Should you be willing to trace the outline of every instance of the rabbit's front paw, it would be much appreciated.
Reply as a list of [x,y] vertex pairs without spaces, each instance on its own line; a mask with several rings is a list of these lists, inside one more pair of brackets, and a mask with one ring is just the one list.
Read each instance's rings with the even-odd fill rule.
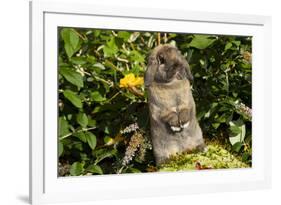
[[181,131],[181,127],[173,126],[170,127],[172,131],[176,132],[180,132]]
[[189,115],[191,114],[189,113],[188,109],[184,108],[185,109],[180,110],[179,115],[179,123],[181,128],[183,129],[188,127],[190,123],[189,119],[190,119]]
[[166,121],[169,126],[173,132],[177,132],[181,131],[181,128],[179,123],[178,116],[176,112],[171,112],[165,117],[166,119]]

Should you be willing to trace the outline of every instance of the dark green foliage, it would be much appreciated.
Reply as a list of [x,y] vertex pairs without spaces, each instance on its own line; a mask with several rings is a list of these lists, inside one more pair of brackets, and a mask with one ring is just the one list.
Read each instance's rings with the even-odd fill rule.
[[[62,175],[110,174],[117,173],[131,173],[151,171],[155,163],[153,158],[149,132],[149,124],[147,98],[142,80],[146,67],[147,57],[159,40],[163,43],[170,43],[177,46],[189,61],[194,79],[192,86],[197,109],[197,115],[205,137],[210,140],[215,139],[230,146],[230,151],[239,155],[245,163],[251,164],[251,51],[251,37],[215,36],[216,35],[167,34],[158,35],[150,32],[136,32],[70,28],[59,28],[59,56],[58,62],[59,86],[58,90],[59,100],[58,104],[59,110],[58,126],[59,148],[58,152],[60,165],[66,167]],[[135,77],[134,86],[120,86],[120,79],[133,72]]]

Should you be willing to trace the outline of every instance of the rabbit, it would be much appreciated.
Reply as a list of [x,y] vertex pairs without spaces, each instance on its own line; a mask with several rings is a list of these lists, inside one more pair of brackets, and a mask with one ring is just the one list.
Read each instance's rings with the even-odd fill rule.
[[204,141],[201,129],[196,118],[196,112],[195,103],[191,91],[190,81],[192,81],[193,77],[190,70],[189,65],[178,49],[174,46],[166,44],[157,46],[149,55],[147,68],[145,72],[145,86],[147,90],[150,122],[151,137],[154,155],[157,166],[167,161],[171,156],[185,152],[191,152],[195,150],[203,151],[206,147]]

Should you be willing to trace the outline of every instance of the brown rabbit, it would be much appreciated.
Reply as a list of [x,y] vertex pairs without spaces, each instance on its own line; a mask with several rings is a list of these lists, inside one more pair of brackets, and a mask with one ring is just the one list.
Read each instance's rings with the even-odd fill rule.
[[158,165],[166,161],[171,155],[175,155],[176,153],[189,152],[195,150],[204,150],[205,146],[201,129],[196,118],[196,114],[195,103],[191,91],[190,82],[193,78],[190,71],[189,65],[178,49],[171,45],[159,45],[151,53],[148,60],[148,66],[145,75],[145,82],[148,92],[148,100],[150,116],[151,133],[154,155],[156,160],[156,164]]

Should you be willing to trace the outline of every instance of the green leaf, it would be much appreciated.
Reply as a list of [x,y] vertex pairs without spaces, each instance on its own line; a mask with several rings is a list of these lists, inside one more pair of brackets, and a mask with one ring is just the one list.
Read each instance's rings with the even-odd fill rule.
[[83,142],[86,143],[87,141],[86,136],[84,132],[76,132],[78,133],[74,133],[73,136],[77,137],[79,139]]
[[212,125],[216,130],[220,125],[220,123],[212,123]]
[[118,35],[119,38],[122,38],[126,43],[130,37],[131,34],[129,32],[125,31],[119,31],[117,35]]
[[62,142],[59,142],[58,147],[58,152],[59,158],[61,156],[64,150],[64,148]]
[[74,71],[71,69],[67,67],[61,67],[59,70],[60,74],[68,81],[74,85],[75,85],[79,88],[83,87],[84,86],[83,81],[83,76],[75,71]]
[[246,134],[246,127],[244,123],[240,120],[236,121],[231,121],[230,123],[230,127],[231,131],[229,139],[231,144],[233,145],[238,142],[243,142]]
[[230,42],[228,42],[225,46],[224,50],[226,51],[232,47],[232,43]]
[[117,151],[114,149],[108,150],[110,149],[98,149],[100,150],[95,150],[93,154],[94,154],[96,158],[95,163],[96,164],[97,164],[101,161],[106,158],[110,158],[116,155]]
[[64,46],[66,53],[69,58],[73,55],[75,51],[71,46],[70,44],[65,44]]
[[103,174],[103,171],[99,165],[91,165],[87,167],[86,171],[97,174]]
[[81,175],[84,171],[84,163],[76,162],[75,162],[71,165],[70,170],[70,174],[73,176],[77,176]]
[[129,42],[131,43],[135,41],[136,41],[136,39],[140,36],[140,32],[134,32],[130,35]]
[[[153,35],[152,34],[149,38],[148,43],[147,41],[147,45],[149,48],[153,48],[152,47],[155,41],[155,36]],[[170,43],[171,45],[171,42]]]
[[141,55],[138,51],[134,50],[135,51],[130,52],[130,56],[129,56],[131,61],[136,62],[140,62],[140,63],[144,62],[144,58],[145,60],[144,56]]
[[231,42],[236,45],[238,48],[240,46],[241,42],[242,41],[235,40]]
[[242,156],[242,161],[245,162],[249,159],[250,155],[251,154],[245,153],[243,153]]
[[69,130],[69,126],[68,122],[63,118],[65,117],[59,117],[58,127],[59,129],[59,136],[63,136],[71,132]]
[[194,35],[194,37],[190,43],[189,44],[190,47],[194,47],[198,49],[205,49],[211,45],[217,40],[207,35]]
[[71,145],[73,149],[73,150],[75,154],[77,149],[78,150],[82,152],[84,150],[83,143],[79,141],[73,141],[73,144]]
[[243,145],[241,142],[237,142],[232,146],[232,150],[236,152],[239,152],[241,149]]
[[241,128],[238,126],[233,125],[233,126],[230,127],[230,130],[233,135],[236,135],[241,133]]
[[228,119],[229,118],[231,117],[231,113],[228,113],[226,112],[224,113],[216,119],[216,121],[221,123],[225,123]]
[[63,93],[66,98],[76,107],[78,108],[82,108],[83,106],[81,100],[76,93],[70,90],[65,90]]
[[81,56],[77,57],[71,57],[71,62],[78,65],[82,65],[87,63],[87,59],[84,57],[79,57]]
[[96,120],[88,117],[88,126],[95,127],[96,125]]
[[105,138],[104,136],[104,141],[105,145],[111,145],[115,142],[114,139],[108,136],[106,136]]
[[95,91],[91,93],[91,99],[96,102],[101,102],[106,100],[106,98],[102,97],[102,95],[97,91]]
[[69,33],[69,35],[70,43],[73,49],[76,49],[79,44],[79,37],[75,31],[73,30],[75,29],[71,29]]
[[131,173],[140,173],[142,172],[138,169],[131,167],[129,169],[128,167],[128,172]]
[[93,133],[89,132],[85,132],[86,139],[88,143],[88,145],[92,148],[90,149],[94,150],[96,146],[96,137]]
[[79,38],[79,37],[75,30],[70,28],[63,28],[61,31],[61,36],[64,42],[64,46],[66,53],[69,59],[80,47]]
[[103,64],[99,63],[96,63],[92,66],[98,68],[102,70],[105,70],[105,68]]
[[94,56],[88,55],[87,57],[87,61],[92,64],[94,64],[96,62],[96,58]]
[[111,40],[107,42],[107,43],[103,48],[104,56],[107,57],[111,57],[115,55],[118,51],[118,48],[115,43],[115,39],[113,38],[111,38]]
[[84,113],[80,113],[78,114],[76,119],[78,124],[80,124],[83,128],[87,127],[88,123],[88,119],[86,114]]

